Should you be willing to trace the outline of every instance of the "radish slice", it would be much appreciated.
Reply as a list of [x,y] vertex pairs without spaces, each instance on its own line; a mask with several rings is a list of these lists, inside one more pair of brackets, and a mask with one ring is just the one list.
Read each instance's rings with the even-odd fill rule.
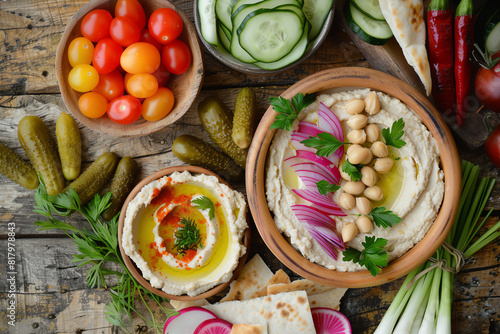
[[311,310],[314,324],[317,334],[352,334],[351,326],[347,317],[340,312],[333,309],[327,308],[312,308]]
[[221,319],[210,319],[202,322],[195,330],[193,334],[230,334],[233,324],[225,320]]
[[188,307],[184,309],[178,311],[179,314],[175,316],[169,318],[165,324],[163,334],[192,334],[199,325],[206,320],[218,318],[213,313],[203,308],[194,306],[195,307]]

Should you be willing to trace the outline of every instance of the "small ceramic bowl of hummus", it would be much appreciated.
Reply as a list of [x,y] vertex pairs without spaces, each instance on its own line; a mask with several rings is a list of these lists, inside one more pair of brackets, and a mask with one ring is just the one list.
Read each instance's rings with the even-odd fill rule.
[[[459,201],[461,172],[457,149],[450,132],[442,118],[428,100],[412,87],[389,75],[375,70],[351,67],[326,70],[305,78],[289,88],[281,96],[288,100],[300,93],[315,95],[292,123],[275,130],[269,130],[277,118],[277,111],[270,107],[260,122],[249,150],[246,177],[247,194],[250,208],[260,234],[273,253],[287,266],[305,278],[325,284],[350,288],[378,285],[403,276],[426,261],[443,242],[452,225]],[[388,265],[362,262],[364,251],[377,253],[377,259]]]
[[217,175],[203,168],[191,166],[169,167],[141,181],[129,195],[120,214],[118,235],[121,254],[128,268],[137,280],[150,291],[168,299],[183,300],[193,300],[205,298],[222,291],[237,275],[245,262],[250,241],[250,234],[247,222],[246,203],[243,195],[233,189]]

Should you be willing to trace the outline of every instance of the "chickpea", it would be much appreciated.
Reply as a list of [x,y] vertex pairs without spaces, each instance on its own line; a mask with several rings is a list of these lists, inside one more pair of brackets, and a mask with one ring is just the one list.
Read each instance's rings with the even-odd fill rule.
[[367,124],[368,122],[368,117],[362,114],[356,114],[358,115],[351,116],[347,122],[346,122],[352,129],[359,130],[363,129]]
[[366,187],[365,186],[362,182],[358,180],[358,181],[355,182],[351,181],[345,183],[342,188],[344,192],[355,196],[358,196],[362,194]]
[[364,166],[361,170],[362,178],[361,180],[367,187],[371,187],[375,185],[375,184],[378,180],[378,175],[373,168],[368,166]]
[[362,145],[355,144],[353,144],[349,146],[346,152],[346,153],[348,156],[351,152],[364,147],[360,146]]
[[346,193],[342,193],[339,199],[339,205],[346,210],[352,210],[355,206],[355,197],[350,194]]
[[373,115],[377,114],[380,110],[380,102],[377,95],[375,91],[373,91],[364,99],[365,105],[365,109],[368,114]]
[[381,201],[384,195],[382,189],[378,186],[375,185],[366,189],[365,190],[363,194],[364,194],[364,196],[371,200],[376,201]]
[[366,215],[370,214],[370,213],[372,209],[372,205],[369,199],[365,197],[357,197],[356,200],[356,208],[360,214]]
[[371,151],[367,148],[362,147],[362,148],[353,151],[348,155],[348,159],[351,164],[359,164],[366,161],[366,160],[371,161],[372,157],[373,157]]
[[372,143],[376,141],[380,138],[381,132],[379,127],[375,124],[368,124],[365,128],[366,137],[366,141],[368,142],[372,142]]
[[378,172],[380,174],[384,174],[390,171],[392,168],[394,164],[394,161],[390,158],[384,157],[386,158],[380,158],[376,160],[374,166],[373,165],[374,170]]
[[347,139],[350,143],[355,144],[359,144],[359,145],[363,144],[366,140],[366,135],[363,129],[359,130],[354,130],[350,131],[347,135]]
[[357,98],[353,98],[345,103],[344,107],[346,111],[349,115],[354,115],[362,113],[365,108],[365,101]]
[[388,149],[386,144],[380,141],[377,141],[373,143],[371,149],[372,153],[377,157],[382,158],[384,158],[388,156]]
[[355,222],[357,226],[359,231],[362,233],[369,233],[372,231],[373,227],[373,223],[372,223],[371,219],[366,216],[359,216]]
[[346,242],[348,242],[354,239],[359,232],[358,231],[356,224],[351,223],[347,223],[342,229],[342,233],[341,231],[343,241]]
[[369,164],[372,160],[373,158],[373,154],[371,150],[367,148],[365,148],[368,152],[367,157],[360,163],[364,165],[365,165]]

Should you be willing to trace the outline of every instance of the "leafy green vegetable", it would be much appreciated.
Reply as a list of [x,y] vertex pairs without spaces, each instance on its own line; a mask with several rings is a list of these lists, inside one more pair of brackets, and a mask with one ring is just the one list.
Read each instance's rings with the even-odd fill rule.
[[368,270],[369,270],[372,276],[376,276],[381,270],[381,268],[387,266],[388,262],[388,255],[384,248],[387,244],[387,240],[382,238],[371,237],[365,236],[365,242],[361,242],[364,248],[361,252],[352,247],[349,248],[343,252],[343,261],[353,261],[354,263],[358,263],[363,266]]
[[403,118],[399,119],[393,123],[391,129],[387,128],[386,128],[382,130],[382,134],[386,142],[386,145],[390,145],[397,148],[402,148],[407,143],[401,139],[399,139],[403,136],[404,132],[403,130],[405,125]]
[[277,128],[284,130],[290,131],[292,125],[294,121],[302,110],[311,104],[316,99],[316,94],[306,94],[305,96],[301,93],[299,93],[291,99],[291,102],[283,97],[270,97],[271,104],[275,110],[278,114],[270,128],[272,129]]
[[347,159],[342,165],[341,169],[344,173],[348,174],[351,179],[351,181],[355,182],[361,179],[362,175],[360,171],[363,166],[364,165],[359,164],[355,165],[351,164]]
[[339,187],[341,186],[334,184],[332,184],[325,180],[321,180],[316,183],[317,187],[318,190],[320,194],[325,195],[328,193],[333,192],[341,188]]
[[369,213],[372,217],[375,224],[379,227],[387,228],[399,223],[402,219],[392,212],[393,211],[388,210],[384,207],[376,207]]
[[195,204],[196,204],[195,207],[201,210],[209,209],[209,218],[212,219],[215,217],[214,214],[215,206],[214,208],[214,204],[207,196],[203,196],[201,197],[196,199],[191,202]]
[[306,146],[313,148],[317,150],[316,155],[321,156],[330,156],[345,143],[340,141],[331,134],[327,132],[323,132],[315,136],[311,136],[307,139],[300,142]]
[[177,249],[180,253],[184,253],[188,250],[197,249],[201,238],[200,232],[195,223],[192,219],[182,217],[179,223],[184,226],[179,227],[175,233],[176,240],[175,241],[174,249]]

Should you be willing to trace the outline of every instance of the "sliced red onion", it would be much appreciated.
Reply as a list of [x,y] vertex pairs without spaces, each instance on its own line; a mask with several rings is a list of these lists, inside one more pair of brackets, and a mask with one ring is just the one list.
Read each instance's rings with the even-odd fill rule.
[[[335,114],[327,107],[321,102],[318,109],[318,120],[317,127],[322,130],[332,134],[334,137],[340,141],[344,141],[343,131],[339,120]],[[334,154],[341,159],[344,153],[344,148],[342,145]]]
[[320,194],[317,190],[303,189],[292,189],[292,191],[300,197],[312,203],[317,206],[317,209],[328,215],[342,216],[346,216],[346,215],[339,206],[339,205],[332,200],[329,196]]
[[299,122],[299,126],[297,132],[312,136],[317,136],[317,134],[318,134],[325,131],[318,128],[318,126],[314,123],[304,121],[300,121],[302,122]]
[[293,132],[291,138],[291,144],[295,150],[302,150],[312,152],[316,152],[316,149],[309,147],[308,147],[301,143],[304,140],[309,139],[310,136],[303,133],[297,132]]
[[336,180],[335,184],[339,184],[341,177],[340,172],[338,168],[338,159],[334,154],[329,158],[335,158],[335,160],[325,158],[325,157],[318,156],[310,151],[298,150],[296,152],[296,157],[302,159],[308,160],[314,163],[316,163],[328,168],[333,175],[335,180]]

